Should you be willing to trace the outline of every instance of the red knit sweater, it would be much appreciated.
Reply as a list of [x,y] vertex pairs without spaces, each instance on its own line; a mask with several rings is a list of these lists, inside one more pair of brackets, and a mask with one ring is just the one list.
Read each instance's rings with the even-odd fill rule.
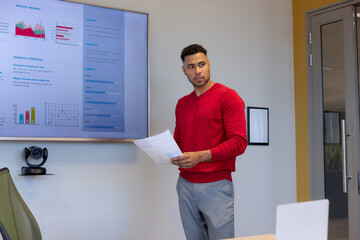
[[204,183],[227,179],[232,181],[231,172],[235,171],[235,161],[236,157],[244,152],[247,145],[245,110],[244,102],[235,91],[219,83],[215,83],[211,88],[198,97],[196,95],[194,91],[180,99],[177,104],[175,112],[176,118],[176,125],[174,134],[174,138],[182,152],[186,152],[206,150],[211,150],[212,158],[210,162],[202,162],[190,169],[179,168],[181,177],[192,183]]

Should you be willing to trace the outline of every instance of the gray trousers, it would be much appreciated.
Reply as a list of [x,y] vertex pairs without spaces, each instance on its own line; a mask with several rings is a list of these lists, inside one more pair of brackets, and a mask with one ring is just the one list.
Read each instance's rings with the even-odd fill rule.
[[234,238],[234,192],[233,183],[227,180],[223,180],[207,183],[191,183],[180,177],[179,178],[177,184],[177,189],[179,201],[179,206],[181,218],[187,240],[214,240],[230,238]]

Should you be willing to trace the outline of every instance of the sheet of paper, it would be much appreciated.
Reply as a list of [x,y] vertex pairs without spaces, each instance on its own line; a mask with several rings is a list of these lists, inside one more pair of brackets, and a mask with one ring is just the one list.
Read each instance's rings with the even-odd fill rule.
[[158,164],[170,164],[170,159],[178,156],[182,155],[182,153],[174,139],[169,130],[167,130],[160,134],[156,135],[146,138],[133,141],[137,146],[141,149],[152,159]]

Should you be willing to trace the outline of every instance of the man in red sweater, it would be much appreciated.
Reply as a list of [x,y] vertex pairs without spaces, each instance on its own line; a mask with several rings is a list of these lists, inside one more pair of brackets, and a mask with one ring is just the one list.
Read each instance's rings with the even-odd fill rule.
[[176,118],[176,124],[174,138],[184,155],[172,159],[172,163],[179,167],[180,175],[177,185],[180,213],[187,240],[203,240],[207,239],[214,240],[234,237],[234,193],[231,172],[235,172],[235,163],[236,157],[244,152],[247,145],[245,110],[244,102],[235,91],[221,84],[213,82],[210,78],[210,65],[207,55],[207,51],[201,45],[193,44],[183,49],[181,55],[183,71],[194,88],[193,92],[178,100],[175,112]]

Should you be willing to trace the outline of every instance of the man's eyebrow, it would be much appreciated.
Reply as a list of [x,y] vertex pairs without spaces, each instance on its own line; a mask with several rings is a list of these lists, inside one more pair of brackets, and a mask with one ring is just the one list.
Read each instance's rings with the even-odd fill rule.
[[185,66],[188,66],[200,64],[206,63],[206,61],[200,61],[196,63],[190,63]]

